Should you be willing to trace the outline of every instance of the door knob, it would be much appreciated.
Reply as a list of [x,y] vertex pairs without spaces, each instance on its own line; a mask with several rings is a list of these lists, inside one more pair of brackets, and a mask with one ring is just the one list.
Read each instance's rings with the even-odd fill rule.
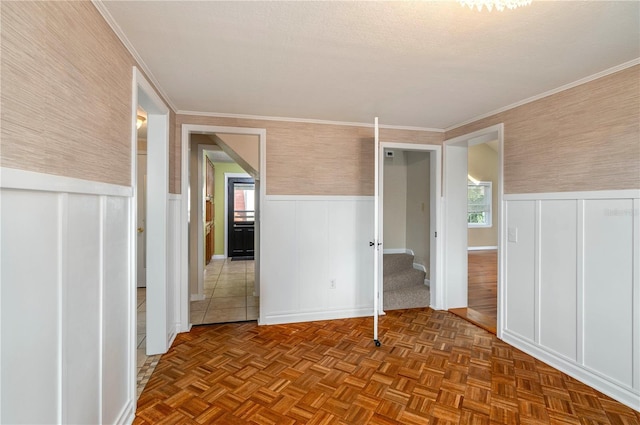
[[144,232],[144,228],[142,227],[138,227],[137,230],[138,233],[140,233]]

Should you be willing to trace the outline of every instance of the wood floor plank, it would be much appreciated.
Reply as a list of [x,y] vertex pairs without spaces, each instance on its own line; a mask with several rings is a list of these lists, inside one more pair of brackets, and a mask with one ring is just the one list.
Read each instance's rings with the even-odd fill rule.
[[449,313],[426,309],[394,310],[380,318],[379,335],[382,347],[375,347],[371,337],[372,318],[363,318],[258,327],[254,322],[196,327],[190,333],[178,335],[170,351],[161,358],[138,402],[135,423],[140,425],[161,423],[282,424],[582,424],[588,423],[640,425],[640,414],[499,340],[493,335]]

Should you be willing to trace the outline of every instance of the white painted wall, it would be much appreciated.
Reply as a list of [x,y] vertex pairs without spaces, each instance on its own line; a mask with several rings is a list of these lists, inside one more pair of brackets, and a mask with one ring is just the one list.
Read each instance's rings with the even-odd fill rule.
[[406,231],[406,248],[414,252],[414,264],[425,266],[427,279],[429,278],[430,264],[430,176],[430,152],[408,151],[404,153],[407,163]]
[[133,188],[79,180],[5,168],[1,170],[1,232],[0,239],[1,261],[1,355],[0,359],[1,423],[123,423],[132,421],[135,408],[135,316],[130,313],[135,310],[135,284],[130,253],[136,228],[131,215]]
[[[373,236],[373,197],[325,196],[267,196],[262,211],[263,220],[270,225],[263,227],[262,241],[263,253],[262,261],[260,323],[267,324],[333,319],[371,315],[373,311],[373,249],[368,245]],[[331,290],[331,282],[335,278],[336,288]]]
[[408,247],[406,246],[407,210],[407,162],[405,154],[402,150],[394,149],[384,149],[394,152],[394,158],[383,157],[383,183],[384,188],[383,207],[384,211],[383,218],[383,237],[384,249],[399,249],[404,250]]
[[640,191],[622,191],[505,195],[507,228],[505,237],[506,257],[506,283],[507,311],[503,336],[505,341],[535,356],[635,409],[640,411],[640,272]]

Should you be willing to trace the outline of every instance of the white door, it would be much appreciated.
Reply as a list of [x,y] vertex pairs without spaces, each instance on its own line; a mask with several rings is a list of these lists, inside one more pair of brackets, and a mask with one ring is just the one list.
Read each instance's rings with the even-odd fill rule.
[[137,204],[137,287],[146,287],[146,203],[147,169],[147,157],[146,153],[138,153],[137,158],[137,189],[138,193]]
[[379,209],[380,205],[379,192],[379,170],[380,172],[379,149],[380,145],[379,140],[378,118],[376,117],[374,123],[374,223],[373,240],[369,245],[373,247],[374,263],[374,280],[373,284],[374,292],[374,309],[373,313],[374,321],[374,334],[373,338],[376,346],[381,346],[378,337],[378,322],[380,294],[382,286],[382,273],[380,273],[381,264],[382,244],[380,240],[380,225]]
[[467,290],[468,274],[467,251],[467,164],[468,144],[466,140],[455,144],[444,143],[444,199],[445,203],[444,220],[444,235],[446,239],[444,261],[444,309],[467,307]]

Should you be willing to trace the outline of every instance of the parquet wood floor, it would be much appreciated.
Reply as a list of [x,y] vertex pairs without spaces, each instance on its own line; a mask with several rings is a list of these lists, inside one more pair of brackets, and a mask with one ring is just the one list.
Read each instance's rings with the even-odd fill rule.
[[497,250],[491,250],[489,251],[470,251],[468,254],[468,307],[495,320],[497,319]]
[[372,318],[361,318],[258,327],[255,322],[203,326],[178,336],[169,352],[163,356],[138,401],[135,424],[386,424],[477,424],[481,425],[512,424],[640,424],[640,414],[585,385],[500,341],[493,335],[449,313],[424,309],[390,311],[380,319],[379,336],[383,346],[376,348],[372,340]]
[[486,251],[469,251],[468,256],[468,308],[463,308],[449,309],[450,312],[494,334],[496,333],[497,317],[497,251],[493,250]]

